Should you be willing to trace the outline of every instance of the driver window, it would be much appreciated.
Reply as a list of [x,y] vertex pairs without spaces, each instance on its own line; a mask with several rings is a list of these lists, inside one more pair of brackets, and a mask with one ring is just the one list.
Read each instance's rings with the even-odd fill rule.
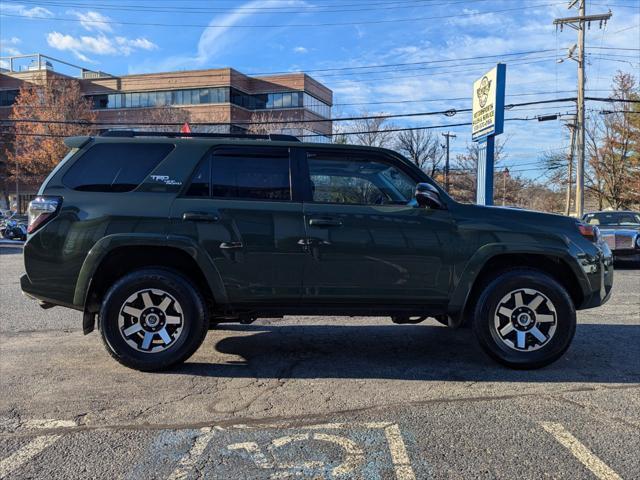
[[402,171],[378,158],[369,159],[363,156],[355,156],[345,152],[307,152],[307,159],[314,202],[365,205],[406,204],[411,201],[415,188],[416,182]]

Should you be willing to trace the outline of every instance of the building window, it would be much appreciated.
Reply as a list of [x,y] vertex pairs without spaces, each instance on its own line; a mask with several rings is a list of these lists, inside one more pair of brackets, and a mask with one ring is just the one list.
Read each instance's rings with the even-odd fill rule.
[[327,118],[331,118],[331,107],[323,102],[305,92],[303,94],[303,103],[304,107],[320,116]]
[[2,90],[0,93],[0,106],[10,106],[14,104],[17,97],[19,93],[19,90]]
[[[175,105],[189,105],[231,103],[250,110],[296,108],[305,108],[318,115],[327,118],[331,117],[331,107],[325,103],[305,92],[296,91],[271,93],[250,95],[234,88],[226,87],[212,87],[208,88],[143,92],[107,94],[90,96],[94,109],[133,108],[145,108]],[[18,91],[1,91],[0,96],[0,105],[11,105],[17,95]]]

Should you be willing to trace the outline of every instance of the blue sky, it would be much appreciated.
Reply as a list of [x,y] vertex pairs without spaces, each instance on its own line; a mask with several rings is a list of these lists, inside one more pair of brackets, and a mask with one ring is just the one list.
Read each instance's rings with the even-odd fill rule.
[[[230,66],[246,73],[317,70],[311,74],[334,90],[334,116],[345,116],[365,110],[369,112],[403,113],[469,107],[472,81],[498,61],[507,62],[507,103],[575,96],[576,65],[573,61],[556,62],[576,40],[576,33],[570,28],[558,33],[551,22],[557,17],[577,15],[577,10],[567,10],[567,2],[550,0],[283,0],[252,1],[216,0],[42,0],[1,0],[0,45],[1,55],[39,52],[77,64],[115,74],[210,68]],[[613,11],[613,17],[604,30],[593,25],[587,36],[589,58],[587,85],[592,96],[606,96],[613,75],[619,69],[637,74],[640,70],[640,0],[587,0],[587,13]],[[568,143],[560,124],[553,122],[507,122],[502,140],[507,140],[508,163],[533,179],[545,174],[536,163],[542,151],[561,148]],[[452,117],[440,116],[393,120],[400,126],[436,125],[469,121],[469,115],[460,113]],[[505,116],[520,117],[574,110],[570,104],[513,109]],[[452,143],[452,153],[460,152],[470,140],[470,127],[450,128],[459,136]],[[403,66],[351,69],[371,65],[409,64],[418,62],[437,62]],[[603,105],[592,103],[587,108],[601,109]]]

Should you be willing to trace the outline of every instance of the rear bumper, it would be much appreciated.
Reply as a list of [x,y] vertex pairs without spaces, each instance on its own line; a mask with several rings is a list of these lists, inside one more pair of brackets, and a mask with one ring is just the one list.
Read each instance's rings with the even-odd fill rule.
[[42,304],[48,304],[52,306],[61,306],[78,310],[82,310],[82,307],[68,303],[62,302],[60,300],[51,298],[41,291],[31,282],[26,274],[20,277],[20,281],[21,289],[24,295],[38,301]]

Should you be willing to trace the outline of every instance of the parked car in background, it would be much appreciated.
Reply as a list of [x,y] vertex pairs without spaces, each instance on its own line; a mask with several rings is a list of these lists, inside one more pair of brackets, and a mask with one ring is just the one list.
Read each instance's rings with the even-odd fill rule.
[[599,212],[586,213],[583,217],[584,222],[598,227],[604,240],[609,246],[613,253],[616,260],[625,260],[629,261],[640,262],[640,212],[628,211],[603,211]]

